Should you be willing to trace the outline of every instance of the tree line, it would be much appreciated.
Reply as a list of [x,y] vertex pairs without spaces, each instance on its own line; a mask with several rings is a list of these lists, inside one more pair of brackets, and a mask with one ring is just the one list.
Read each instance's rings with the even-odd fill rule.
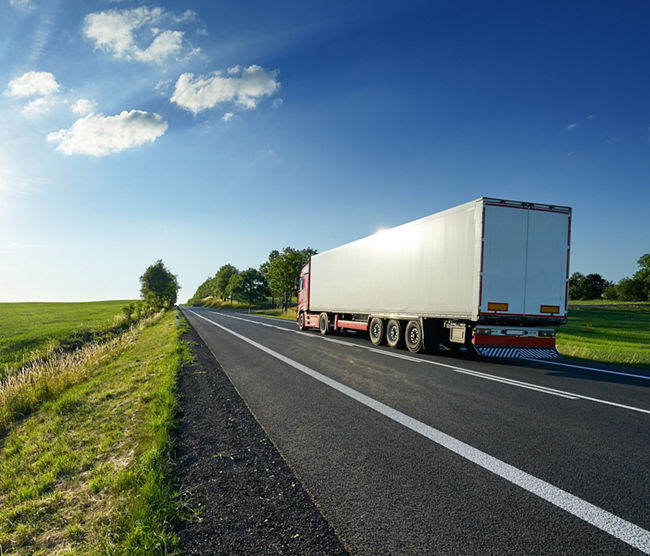
[[198,287],[196,292],[188,301],[188,305],[195,305],[208,296],[219,298],[223,301],[233,300],[246,302],[250,305],[259,304],[270,296],[273,305],[285,309],[290,305],[294,290],[295,278],[299,275],[302,268],[308,261],[310,256],[318,252],[310,247],[303,249],[296,249],[288,246],[281,251],[275,250],[271,251],[267,260],[257,269],[251,267],[245,270],[238,270],[233,264],[225,264],[221,266],[214,276],[209,277]]
[[639,269],[632,277],[626,277],[616,283],[605,280],[600,274],[592,274],[584,275],[578,272],[573,273],[569,280],[569,298],[573,300],[605,299],[623,301],[650,301],[650,253],[641,256],[638,261]]

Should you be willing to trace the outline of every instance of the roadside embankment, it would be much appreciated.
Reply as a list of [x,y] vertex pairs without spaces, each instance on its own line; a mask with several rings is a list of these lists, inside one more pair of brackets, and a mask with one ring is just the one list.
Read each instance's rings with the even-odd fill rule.
[[[185,354],[171,311],[126,332],[114,344],[95,349],[80,361],[63,360],[55,365],[63,374],[54,373],[36,381],[33,387],[46,393],[30,414],[11,422],[0,438],[0,554],[99,553],[166,553],[175,551],[176,539],[170,524],[178,515],[171,479],[171,436],[176,408],[176,375]],[[65,362],[78,364],[78,372],[68,376]],[[20,389],[30,384],[28,379]]]

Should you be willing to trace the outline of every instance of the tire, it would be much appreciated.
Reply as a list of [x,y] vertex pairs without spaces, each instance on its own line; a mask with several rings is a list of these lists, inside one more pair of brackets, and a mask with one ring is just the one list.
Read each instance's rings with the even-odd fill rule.
[[386,328],[386,342],[390,347],[395,348],[401,347],[403,343],[404,337],[403,329],[403,325],[401,321],[394,319],[388,321]]
[[405,343],[408,350],[413,353],[417,353],[421,351],[423,347],[423,339],[422,328],[418,320],[409,320],[405,329]]
[[301,311],[298,318],[298,326],[299,330],[303,331],[305,328],[305,313],[302,311]]
[[385,329],[384,322],[381,318],[373,317],[370,322],[368,330],[369,336],[371,341],[373,345],[378,346],[384,343],[385,339]]
[[330,333],[329,326],[329,321],[328,314],[324,312],[320,314],[319,319],[319,326],[320,332],[322,335],[326,335]]

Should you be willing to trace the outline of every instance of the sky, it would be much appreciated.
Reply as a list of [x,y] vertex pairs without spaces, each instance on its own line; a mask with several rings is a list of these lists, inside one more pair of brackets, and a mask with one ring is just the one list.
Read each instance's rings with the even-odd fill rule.
[[142,2],[91,0],[0,0],[0,302],[132,299],[139,297],[139,275],[159,258],[179,278],[181,303],[192,296],[199,284],[228,262],[242,269],[259,266],[273,249],[311,247],[321,251],[483,196],[573,207],[571,272],[598,273],[613,281],[635,273],[639,256],[650,251],[650,9],[648,1],[609,2],[329,1],[261,2],[229,1]]

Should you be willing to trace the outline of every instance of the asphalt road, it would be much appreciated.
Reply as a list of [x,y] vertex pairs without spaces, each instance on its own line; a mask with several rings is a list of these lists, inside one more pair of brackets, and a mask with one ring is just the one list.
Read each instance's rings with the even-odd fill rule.
[[650,372],[598,366],[591,370],[549,363],[486,361],[455,355],[423,355],[374,347],[367,339],[350,335],[321,337],[318,332],[299,332],[294,323],[243,314],[184,307],[182,311],[210,348],[244,400],[347,547],[354,554],[525,554],[650,554]]

